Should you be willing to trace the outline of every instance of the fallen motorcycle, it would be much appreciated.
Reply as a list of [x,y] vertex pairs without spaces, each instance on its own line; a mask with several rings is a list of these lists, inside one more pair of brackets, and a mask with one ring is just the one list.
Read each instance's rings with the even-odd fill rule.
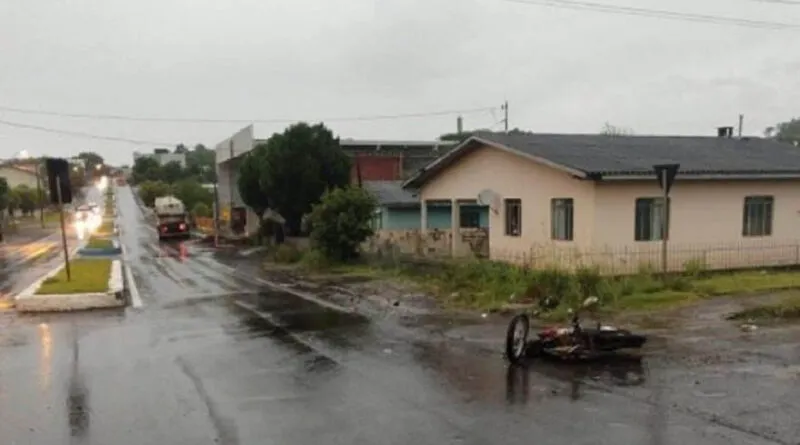
[[595,297],[588,297],[578,310],[569,310],[572,316],[570,326],[545,328],[537,333],[535,338],[529,340],[530,328],[530,317],[526,314],[518,314],[511,320],[507,329],[505,351],[506,358],[513,364],[519,364],[526,358],[533,358],[545,355],[567,360],[572,359],[580,360],[593,358],[620,350],[641,348],[646,342],[646,337],[626,330],[598,323],[593,327],[583,327],[580,318],[580,312],[594,306],[600,301]]

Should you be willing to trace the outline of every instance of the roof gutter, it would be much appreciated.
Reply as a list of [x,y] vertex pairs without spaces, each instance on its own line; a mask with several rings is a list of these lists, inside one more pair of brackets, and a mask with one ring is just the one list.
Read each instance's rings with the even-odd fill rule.
[[[753,173],[749,174],[745,173],[739,174],[687,174],[681,175],[679,172],[676,179],[683,180],[783,180],[800,179],[800,172],[789,173]],[[628,181],[656,180],[655,174],[650,175],[646,174],[632,175],[605,175],[599,174],[590,179],[601,181],[611,181],[615,182]]]

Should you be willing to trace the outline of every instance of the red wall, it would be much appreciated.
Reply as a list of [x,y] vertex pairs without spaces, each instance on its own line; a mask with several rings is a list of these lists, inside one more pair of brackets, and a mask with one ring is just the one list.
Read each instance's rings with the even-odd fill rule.
[[357,154],[352,158],[351,178],[354,182],[358,180],[358,169],[360,169],[361,181],[388,180],[398,180],[402,179],[401,170],[402,172],[402,156],[385,156],[365,154]]

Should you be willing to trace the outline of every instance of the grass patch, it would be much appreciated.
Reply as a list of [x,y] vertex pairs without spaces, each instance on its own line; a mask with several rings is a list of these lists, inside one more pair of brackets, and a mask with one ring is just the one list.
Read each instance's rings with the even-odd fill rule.
[[113,243],[111,239],[100,238],[95,236],[91,236],[88,240],[86,247],[88,248],[103,249],[108,249],[113,248]]
[[44,281],[36,293],[42,295],[104,292],[108,290],[108,284],[112,261],[104,259],[77,259],[70,262],[71,276],[71,281],[67,281],[66,269],[62,269],[54,276]]
[[644,312],[679,307],[713,296],[762,293],[789,289],[800,288],[800,272],[786,271],[750,271],[713,274],[705,270],[701,264],[687,263],[683,273],[662,277],[651,267],[642,267],[637,274],[623,277],[603,277],[596,268],[583,268],[573,272],[550,268],[534,270],[503,263],[481,260],[452,261],[377,259],[350,264],[331,264],[313,250],[302,254],[298,260],[296,251],[275,253],[273,261],[298,264],[308,272],[340,276],[408,279],[424,290],[438,297],[445,306],[485,311],[500,310],[512,304],[531,304],[539,308],[546,318],[561,319],[566,317],[567,309],[578,305],[586,296],[597,296],[601,303],[599,310],[606,313],[631,312]]
[[108,234],[112,234],[114,230],[114,224],[113,220],[109,219],[104,219],[100,226],[98,227],[97,232],[98,233]]
[[727,317],[730,320],[745,321],[784,320],[800,319],[800,293],[794,292],[788,294],[780,301],[776,303],[760,305],[745,309],[734,313]]

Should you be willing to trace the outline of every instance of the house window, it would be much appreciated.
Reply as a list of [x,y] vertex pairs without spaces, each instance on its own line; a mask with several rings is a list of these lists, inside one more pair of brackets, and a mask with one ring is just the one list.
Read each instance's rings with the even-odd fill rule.
[[752,196],[750,197],[745,197],[744,203],[743,222],[743,228],[742,233],[744,237],[772,236],[772,230],[774,198],[770,196]]
[[574,220],[573,198],[558,198],[551,200],[551,237],[553,240],[572,241],[573,239]]
[[[665,222],[663,213],[664,207],[664,198],[637,198],[635,205],[635,241],[647,241],[662,240],[662,231],[666,224],[667,238],[669,238],[669,214]],[[668,200],[667,214],[669,212],[669,206],[670,200]]]
[[460,208],[460,228],[480,228],[480,213],[478,209],[472,208]]
[[521,236],[521,199],[504,199],[505,209],[505,236]]

